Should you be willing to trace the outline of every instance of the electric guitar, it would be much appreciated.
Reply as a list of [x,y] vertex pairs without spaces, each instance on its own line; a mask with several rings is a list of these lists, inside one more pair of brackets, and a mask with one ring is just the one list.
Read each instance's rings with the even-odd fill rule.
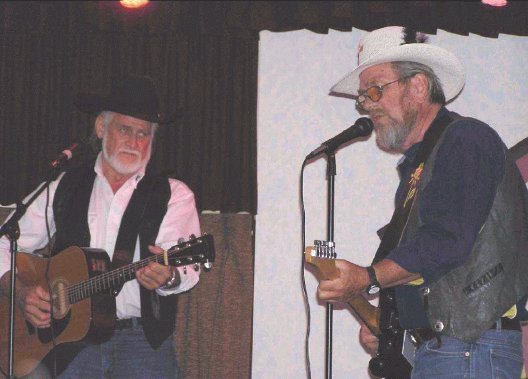
[[[133,279],[137,270],[146,266],[151,262],[157,262],[165,265],[180,266],[192,264],[197,265],[203,264],[205,268],[210,268],[215,258],[213,235],[205,234],[199,237],[194,237],[173,247],[159,255],[155,255],[109,271],[111,263],[107,253],[101,249],[70,247],[50,258],[42,258],[26,253],[17,253],[17,280],[21,280],[25,285],[40,285],[45,289],[49,287],[53,298],[52,326],[48,328],[35,328],[24,319],[21,309],[15,306],[13,357],[13,371],[16,376],[23,376],[31,373],[50,351],[59,345],[82,340],[91,343],[101,343],[111,337],[115,323],[115,296],[124,283]],[[4,373],[8,373],[9,297],[0,296],[0,366]]]
[[[400,326],[392,288],[380,290],[379,307],[374,306],[361,295],[355,297],[348,301],[348,304],[369,329],[379,340],[379,345],[376,357],[372,358],[369,363],[369,371],[378,377],[400,379],[410,378],[410,372],[412,368],[402,354],[403,338],[404,331]],[[334,254],[330,254],[319,246],[307,246],[305,250],[305,262],[312,264],[316,267],[321,278],[328,280],[339,277],[339,271],[336,267]]]

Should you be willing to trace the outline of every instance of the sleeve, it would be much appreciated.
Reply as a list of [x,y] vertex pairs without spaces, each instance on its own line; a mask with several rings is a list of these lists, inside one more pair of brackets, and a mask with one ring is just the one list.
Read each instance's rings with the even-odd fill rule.
[[451,270],[463,264],[469,256],[478,234],[486,219],[492,206],[498,186],[504,173],[505,157],[505,147],[496,132],[487,125],[476,120],[463,119],[459,121],[448,130],[437,154],[431,180],[417,199],[422,223],[414,235],[405,243],[392,250],[387,257],[408,271],[421,274],[426,283],[434,282]]
[[[28,207],[25,213],[19,221],[20,235],[17,241],[18,251],[29,252],[43,248],[49,243],[51,237],[55,232],[55,226],[52,206],[56,189],[63,175],[61,175],[58,179],[49,184],[49,191],[45,189],[39,195]],[[10,263],[11,259],[10,248],[10,240],[5,236],[0,237],[0,278],[10,269]],[[23,200],[24,204],[36,193],[41,186],[40,186]],[[47,218],[50,234],[48,237],[46,222],[46,214]],[[6,222],[10,218],[12,214],[7,217]]]
[[[156,244],[164,249],[168,249],[177,244],[179,238],[188,239],[192,235],[198,236],[201,234],[198,214],[196,208],[194,194],[184,183],[174,179],[170,179],[171,194],[166,215],[162,221],[156,242]],[[194,287],[199,281],[200,270],[196,271],[193,265],[177,267],[181,278],[181,284],[172,290],[155,290],[161,295],[168,295],[175,294],[187,291]]]

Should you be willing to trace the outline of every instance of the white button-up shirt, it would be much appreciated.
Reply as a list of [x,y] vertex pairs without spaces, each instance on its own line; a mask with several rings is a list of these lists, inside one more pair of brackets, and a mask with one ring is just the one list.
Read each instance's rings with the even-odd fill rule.
[[[114,249],[121,221],[124,213],[136,187],[144,175],[144,170],[129,178],[114,194],[102,170],[100,154],[95,165],[96,177],[91,195],[88,213],[88,224],[91,238],[90,247],[104,249],[112,259]],[[199,220],[195,204],[194,194],[183,182],[173,179],[169,179],[171,194],[168,204],[167,211],[162,221],[156,241],[156,245],[166,249],[176,245],[179,238],[188,239],[191,234],[199,236],[200,232]],[[43,191],[39,196],[28,208],[25,214],[19,222],[20,230],[20,237],[17,242],[19,251],[30,252],[45,247],[48,243],[45,220],[47,191]],[[116,299],[117,311],[117,318],[121,319],[141,316],[139,284],[135,279],[125,283]],[[181,278],[180,285],[168,291],[157,290],[159,294],[164,295],[179,293],[189,290],[198,282],[200,272],[195,270],[192,266],[178,268]],[[10,242],[5,236],[0,239],[0,277],[10,270]],[[52,206],[55,192],[62,177],[51,183],[49,189],[49,205],[47,211],[49,225],[51,236],[56,232]],[[133,261],[140,260],[139,237],[135,248]]]

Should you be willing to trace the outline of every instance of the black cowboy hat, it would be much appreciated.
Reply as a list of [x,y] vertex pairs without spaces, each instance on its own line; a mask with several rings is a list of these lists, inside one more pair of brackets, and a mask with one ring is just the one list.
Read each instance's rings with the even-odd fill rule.
[[156,89],[153,80],[147,76],[128,75],[115,84],[108,95],[104,95],[92,93],[80,93],[77,97],[75,104],[79,110],[89,113],[96,114],[102,111],[110,111],[126,115],[143,120],[160,124],[167,124],[171,120],[163,120],[159,112],[159,103]]

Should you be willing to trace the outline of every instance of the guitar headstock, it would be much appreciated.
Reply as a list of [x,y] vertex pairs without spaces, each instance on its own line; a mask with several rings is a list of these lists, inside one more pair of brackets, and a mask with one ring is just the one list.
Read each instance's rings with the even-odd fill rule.
[[335,263],[336,254],[334,250],[334,246],[333,242],[317,241],[316,239],[314,246],[307,246],[304,253],[305,257],[305,262],[313,265],[317,268],[322,279],[334,279],[339,277],[339,270],[336,268]]
[[169,263],[174,266],[180,266],[192,264],[198,264],[202,263],[206,269],[210,269],[215,258],[214,240],[212,235],[206,233],[199,237],[191,236],[191,238],[187,240],[179,242],[178,244],[172,247],[167,251]]

